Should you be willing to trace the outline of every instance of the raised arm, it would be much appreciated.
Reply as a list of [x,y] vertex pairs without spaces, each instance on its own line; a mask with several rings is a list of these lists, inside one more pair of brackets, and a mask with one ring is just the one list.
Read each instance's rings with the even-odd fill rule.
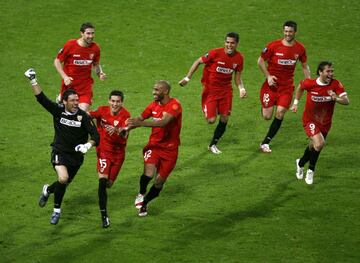
[[186,76],[181,80],[180,80],[178,84],[181,86],[185,86],[190,80],[198,68],[200,64],[204,63],[202,59],[202,57],[200,57],[193,63],[188,72]]

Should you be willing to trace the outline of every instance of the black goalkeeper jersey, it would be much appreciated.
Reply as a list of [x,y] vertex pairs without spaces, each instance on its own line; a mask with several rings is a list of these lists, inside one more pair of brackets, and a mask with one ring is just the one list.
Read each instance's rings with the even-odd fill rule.
[[36,96],[37,100],[46,110],[52,114],[53,118],[53,123],[55,131],[54,140],[51,144],[55,150],[62,152],[69,153],[75,153],[75,147],[79,144],[83,144],[88,142],[89,136],[98,146],[100,138],[98,133],[96,127],[86,112],[80,109],[75,113],[70,113],[65,111],[64,105],[58,104],[48,99],[45,94],[42,92]]

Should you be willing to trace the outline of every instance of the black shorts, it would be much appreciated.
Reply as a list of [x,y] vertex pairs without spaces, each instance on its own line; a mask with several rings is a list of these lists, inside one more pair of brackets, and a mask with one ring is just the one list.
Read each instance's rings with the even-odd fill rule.
[[83,155],[79,153],[74,154],[64,153],[53,149],[51,155],[51,162],[54,168],[55,168],[56,165],[63,165],[67,168],[69,177],[69,179],[68,184],[72,181],[83,162],[84,161],[84,157]]

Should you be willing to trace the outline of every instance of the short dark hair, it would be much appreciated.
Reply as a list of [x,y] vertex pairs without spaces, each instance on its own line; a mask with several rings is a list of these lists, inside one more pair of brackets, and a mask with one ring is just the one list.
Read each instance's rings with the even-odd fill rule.
[[124,99],[124,95],[122,91],[116,90],[112,90],[114,91],[111,91],[109,95],[109,99],[111,99],[111,96],[117,96],[121,97],[121,100],[123,103]]
[[87,22],[86,22],[82,24],[80,28],[80,31],[84,33],[87,28],[90,28],[95,29],[95,27],[91,24],[93,23]]
[[332,62],[328,61],[321,61],[318,66],[317,69],[316,73],[319,77],[320,73],[321,72],[325,69],[326,65],[327,66],[331,67],[333,64]]
[[170,93],[171,87],[171,86],[169,82],[165,80],[160,80],[155,83],[162,86],[164,86]]
[[62,100],[60,101],[65,101],[63,100],[67,101],[69,96],[74,94],[78,95],[78,93],[73,89],[68,89],[64,91],[62,95]]
[[230,32],[226,34],[225,41],[227,37],[232,38],[234,38],[238,44],[239,42],[239,34],[235,32]]
[[294,21],[289,20],[285,22],[283,26],[283,28],[286,27],[290,27],[294,28],[295,33],[297,30],[297,23]]

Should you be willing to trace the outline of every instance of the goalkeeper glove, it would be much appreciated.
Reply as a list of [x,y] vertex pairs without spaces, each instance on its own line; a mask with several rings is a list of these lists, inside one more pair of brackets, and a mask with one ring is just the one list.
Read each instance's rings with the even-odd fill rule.
[[92,147],[92,144],[91,143],[88,143],[84,144],[80,144],[75,147],[75,151],[78,152],[80,152],[84,154]]
[[26,78],[27,77],[30,80],[30,84],[33,85],[37,85],[36,73],[34,69],[32,68],[28,69],[24,74]]

